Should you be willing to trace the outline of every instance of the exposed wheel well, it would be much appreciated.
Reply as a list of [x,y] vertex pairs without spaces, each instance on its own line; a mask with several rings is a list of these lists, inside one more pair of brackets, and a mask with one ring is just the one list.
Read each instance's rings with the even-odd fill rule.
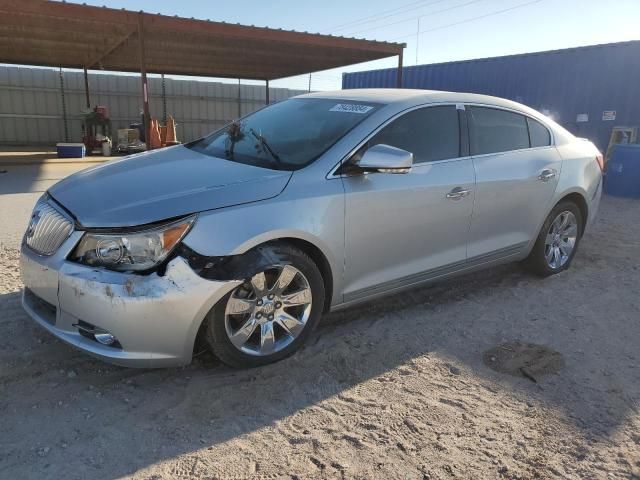
[[296,238],[288,238],[281,238],[275,241],[290,244],[303,251],[312,259],[319,269],[323,279],[325,290],[325,303],[323,307],[323,312],[328,312],[331,305],[333,289],[333,277],[331,268],[329,263],[325,256],[320,249],[308,241]]
[[[325,303],[323,306],[323,313],[328,312],[331,305],[333,289],[333,277],[331,268],[329,263],[325,256],[320,249],[308,241],[296,238],[287,237],[271,240],[265,243],[285,243],[293,246],[306,253],[318,267],[322,276],[325,289]],[[199,350],[202,345],[203,328],[206,328],[207,317],[205,317],[200,326],[194,341],[194,352]]]
[[574,192],[567,195],[561,199],[558,203],[565,201],[569,201],[575,204],[579,209],[582,216],[581,235],[584,233],[585,228],[588,218],[588,206],[586,201],[582,195]]

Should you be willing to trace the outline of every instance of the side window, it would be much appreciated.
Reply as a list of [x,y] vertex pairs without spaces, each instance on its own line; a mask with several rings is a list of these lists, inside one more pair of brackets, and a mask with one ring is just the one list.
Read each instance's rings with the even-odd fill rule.
[[470,126],[469,124],[471,154],[476,155],[493,153],[530,148],[529,135],[526,118],[522,115],[502,110],[483,107],[470,107]]
[[380,144],[385,144],[406,150],[414,154],[414,163],[420,163],[459,157],[460,150],[460,139],[458,114],[455,106],[436,106],[418,109],[407,113],[392,122],[375,135],[368,143],[368,147]]
[[548,146],[551,144],[551,140],[549,130],[543,125],[539,122],[530,118],[527,118],[528,125],[530,138],[531,147],[537,147]]

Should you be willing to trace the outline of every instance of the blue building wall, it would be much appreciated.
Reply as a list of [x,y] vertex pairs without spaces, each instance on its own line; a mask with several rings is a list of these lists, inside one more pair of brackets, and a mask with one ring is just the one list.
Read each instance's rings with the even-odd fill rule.
[[[479,93],[506,98],[525,104],[550,116],[574,134],[594,141],[602,151],[607,147],[612,126],[640,126],[640,41],[625,42],[543,52],[464,61],[406,67],[403,70],[403,87]],[[356,88],[387,87],[392,88],[396,86],[396,68],[343,74],[343,89]],[[604,111],[616,111],[615,120],[603,120]],[[588,121],[577,121],[580,114],[587,114]]]

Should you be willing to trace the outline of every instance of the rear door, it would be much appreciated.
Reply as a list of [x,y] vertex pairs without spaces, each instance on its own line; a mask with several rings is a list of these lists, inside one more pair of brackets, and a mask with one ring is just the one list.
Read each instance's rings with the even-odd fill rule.
[[537,233],[537,229],[549,210],[551,200],[557,184],[561,168],[561,157],[553,146],[550,131],[538,121],[514,111],[482,106],[467,106],[470,140],[470,149],[476,176],[476,192],[469,239],[468,257],[470,262],[490,260],[494,257],[505,257],[519,253]]
[[473,204],[474,174],[466,140],[466,130],[461,143],[459,115],[455,105],[424,107],[405,113],[381,129],[355,156],[362,155],[367,148],[379,144],[388,144],[414,153],[414,167],[407,174],[376,173],[345,175],[343,181],[345,188],[345,301],[350,301],[413,284],[455,268],[460,268],[465,262],[470,218]]

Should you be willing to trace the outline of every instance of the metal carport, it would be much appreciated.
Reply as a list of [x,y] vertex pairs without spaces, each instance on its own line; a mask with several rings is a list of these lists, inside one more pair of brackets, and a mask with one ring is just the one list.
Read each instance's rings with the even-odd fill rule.
[[[268,81],[393,56],[399,57],[397,86],[402,84],[402,55],[405,44],[382,42],[340,37],[177,17],[45,0],[0,0],[0,63],[84,69],[93,69],[141,73],[143,102],[147,133],[149,117],[147,73],[266,80],[268,101]],[[89,84],[85,81],[87,106],[90,107]]]

